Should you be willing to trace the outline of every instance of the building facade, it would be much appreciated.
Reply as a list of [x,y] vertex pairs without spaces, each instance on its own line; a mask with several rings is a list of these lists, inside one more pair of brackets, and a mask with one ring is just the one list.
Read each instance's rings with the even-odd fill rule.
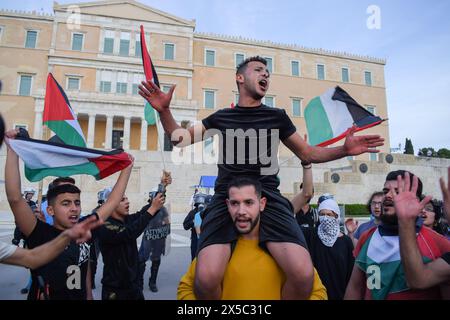
[[[47,74],[51,72],[64,89],[77,116],[86,138],[88,147],[107,149],[122,147],[127,151],[148,152],[148,157],[158,157],[157,150],[172,151],[171,146],[161,127],[148,125],[144,119],[144,100],[139,96],[137,86],[144,78],[141,58],[139,32],[140,24],[145,28],[147,46],[158,74],[162,90],[167,91],[173,84],[177,85],[171,107],[175,119],[186,126],[195,124],[218,109],[237,103],[238,94],[235,82],[235,67],[247,57],[258,55],[267,58],[271,75],[271,85],[264,104],[285,109],[302,136],[307,132],[303,112],[309,101],[337,84],[369,110],[382,118],[387,118],[387,106],[384,73],[385,60],[284,44],[195,32],[195,20],[186,20],[130,0],[112,0],[61,5],[55,2],[53,16],[37,13],[0,10],[0,54],[1,60],[0,79],[4,85],[0,97],[0,110],[9,128],[23,126],[36,138],[49,138],[49,133],[41,126]],[[389,125],[385,122],[366,132],[379,134],[387,140],[381,151],[389,154]],[[203,151],[214,153],[219,143],[211,138],[200,146]],[[376,154],[367,154],[351,160],[379,161]],[[280,155],[287,158],[293,155],[283,146]]]

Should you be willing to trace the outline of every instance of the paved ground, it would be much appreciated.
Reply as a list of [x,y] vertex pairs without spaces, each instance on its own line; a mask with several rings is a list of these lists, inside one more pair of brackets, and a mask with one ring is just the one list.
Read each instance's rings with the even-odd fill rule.
[[[182,227],[182,222],[185,216],[184,214],[172,214],[171,239],[171,248],[168,255],[163,257],[157,281],[159,292],[155,293],[150,292],[147,286],[150,270],[150,265],[148,262],[144,279],[144,294],[146,299],[155,300],[176,300],[176,292],[179,280],[186,271],[190,263],[190,231],[185,231]],[[26,286],[29,276],[28,270],[24,268],[0,264],[0,300],[22,300],[26,299],[26,295],[20,294],[20,289]],[[11,213],[0,212],[0,241],[10,243],[13,236],[14,225]],[[97,289],[94,290],[94,299],[100,299],[101,295],[101,285],[100,281],[102,276],[103,264],[100,255],[96,278],[96,283]],[[358,218],[361,222],[367,220],[367,218]],[[141,239],[136,242],[140,245]]]
[[[150,265],[148,262],[144,279],[144,294],[146,299],[153,300],[176,300],[176,291],[179,280],[186,271],[190,263],[190,231],[185,231],[182,227],[181,223],[184,218],[183,214],[172,214],[172,223],[171,248],[168,255],[163,257],[157,281],[159,292],[155,293],[150,292],[147,286],[150,270]],[[26,295],[20,294],[20,289],[26,286],[30,272],[24,268],[0,264],[0,300],[22,300],[26,299]],[[0,241],[10,243],[13,236],[14,225],[10,218],[10,215],[0,213]],[[97,289],[94,290],[94,299],[100,299],[101,295],[101,285],[100,281],[102,276],[103,264],[100,255],[96,279],[96,283]],[[137,243],[140,244],[140,238]]]

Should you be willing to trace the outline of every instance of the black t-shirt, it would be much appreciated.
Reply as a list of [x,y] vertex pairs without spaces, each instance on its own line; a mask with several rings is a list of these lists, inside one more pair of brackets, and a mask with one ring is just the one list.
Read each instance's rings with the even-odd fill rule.
[[353,269],[354,262],[353,251],[353,244],[351,239],[345,235],[338,237],[332,248],[324,245],[318,236],[317,232],[317,228],[302,228],[309,250],[313,263],[325,287],[326,287],[329,300],[342,300]]
[[[90,248],[89,244],[83,244],[77,245],[73,240],[58,257],[49,263],[35,270],[31,270],[32,278],[32,285],[28,297],[29,300],[38,300],[42,290],[39,285],[41,283],[39,277],[42,279],[50,300],[86,300],[86,278],[88,266]],[[28,246],[31,249],[48,242],[59,236],[62,231],[37,219],[37,224],[27,240]]]
[[308,210],[305,214],[301,208],[300,211],[296,213],[296,219],[300,227],[304,227],[309,228],[307,227],[313,228],[315,227],[317,220],[317,209],[313,208],[310,205]]
[[284,109],[273,108],[263,105],[257,107],[239,107],[222,109],[202,120],[203,125],[207,130],[214,129],[219,130],[212,134],[219,133],[219,146],[218,175],[215,188],[215,192],[225,192],[228,184],[234,176],[239,175],[256,176],[265,187],[276,188],[280,185],[276,175],[279,170],[277,156],[279,141],[283,141],[296,132],[296,128],[286,113]]

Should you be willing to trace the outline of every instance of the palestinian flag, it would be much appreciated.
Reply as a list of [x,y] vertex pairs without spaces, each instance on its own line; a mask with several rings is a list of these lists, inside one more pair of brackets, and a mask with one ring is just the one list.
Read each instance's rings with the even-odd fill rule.
[[329,90],[319,97],[312,99],[305,109],[305,118],[310,145],[315,145],[323,147],[330,145],[344,138],[351,127],[355,125],[357,127],[356,132],[375,126],[385,121],[369,112],[355,101],[348,93],[338,86]]
[[[156,86],[161,87],[160,86],[157,74],[146,46],[144,27],[141,24],[140,29],[140,40],[142,56],[143,65],[144,69],[145,77],[147,81],[152,81]],[[144,115],[146,120],[149,125],[156,125],[156,113],[150,103],[146,102],[144,109]]]
[[[410,289],[407,284],[404,270],[401,260],[398,232],[389,232],[381,227],[378,227],[362,235],[355,250],[357,254],[355,264],[366,274],[367,280],[367,287],[370,291],[372,299],[376,300],[393,299],[401,299],[403,300],[412,298],[427,297],[432,299],[436,296],[431,287],[429,291],[420,290],[415,292]],[[431,230],[421,226],[421,221],[416,222],[416,230],[417,234],[416,241],[422,257],[422,261],[426,264],[442,255],[441,251],[446,252],[450,247],[447,240]]]
[[[356,258],[355,262],[368,276],[368,288],[371,292],[373,300],[383,300],[391,293],[398,293],[409,289],[406,283],[404,272],[401,262],[398,236],[381,236],[378,229],[377,229],[365,243],[362,247],[360,252]],[[371,276],[375,278],[371,281]]]
[[70,103],[64,91],[50,72],[47,79],[45,101],[43,117],[43,121],[51,131],[53,131],[58,138],[66,144],[74,146],[86,147],[86,141],[76,117],[70,105]]
[[120,149],[115,150],[108,152],[74,146],[47,141],[31,139],[21,132],[15,139],[8,139],[7,141],[11,147],[23,161],[25,165],[25,175],[28,180],[32,182],[37,182],[48,176],[65,177],[81,174],[86,174],[94,176],[98,180],[105,178],[129,166],[131,162],[127,153]]

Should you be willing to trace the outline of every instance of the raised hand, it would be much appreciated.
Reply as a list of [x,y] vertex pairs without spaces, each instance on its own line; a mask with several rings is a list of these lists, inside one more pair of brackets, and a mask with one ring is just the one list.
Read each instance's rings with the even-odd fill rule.
[[172,86],[167,94],[160,90],[160,88],[151,81],[142,81],[141,85],[139,85],[139,94],[150,103],[153,108],[160,113],[169,110],[170,103],[175,89],[176,85]]
[[353,156],[368,152],[371,153],[377,153],[380,151],[374,148],[384,145],[384,139],[377,135],[373,135],[355,136],[354,134],[356,131],[356,126],[352,126],[346,136],[346,138],[344,146],[347,156]]
[[166,186],[170,185],[172,182],[171,172],[170,172],[163,170],[162,178],[161,179],[161,183]]
[[19,129],[12,129],[5,132],[5,137],[11,139],[15,139],[18,133],[19,133]]
[[401,220],[415,220],[425,206],[432,198],[431,196],[427,196],[420,202],[416,194],[418,186],[418,180],[417,176],[413,176],[413,182],[411,186],[410,180],[410,176],[408,172],[405,173],[405,178],[403,179],[400,175],[397,177],[398,191],[395,190],[393,186],[390,187],[393,197],[394,204],[397,216]]
[[448,182],[447,187],[443,178],[440,178],[440,184],[442,192],[444,204],[444,208],[448,221],[450,218],[450,166],[448,169]]
[[348,233],[353,234],[355,232],[359,225],[359,222],[356,220],[352,218],[350,218],[345,221],[345,226],[348,232]]
[[159,211],[164,205],[165,200],[165,196],[163,194],[159,193],[158,193],[152,201],[152,203],[150,209],[151,211],[152,209],[155,213]]

